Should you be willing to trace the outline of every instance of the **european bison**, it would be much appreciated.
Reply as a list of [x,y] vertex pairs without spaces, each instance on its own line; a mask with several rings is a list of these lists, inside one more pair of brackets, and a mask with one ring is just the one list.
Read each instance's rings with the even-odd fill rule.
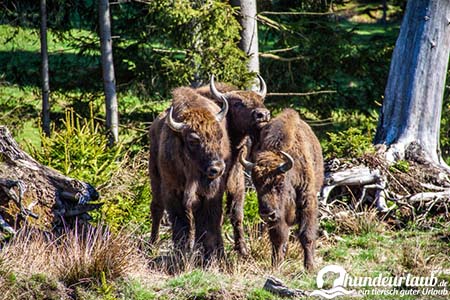
[[272,245],[272,263],[277,266],[284,258],[286,253],[289,234],[289,227],[298,224],[299,228],[298,234],[304,253],[304,265],[307,270],[312,270],[314,266],[314,255],[318,216],[317,195],[321,188],[323,181],[323,158],[320,144],[309,125],[302,121],[297,113],[291,109],[285,109],[277,117],[272,119],[261,131],[259,143],[255,147],[253,155],[254,163],[247,161],[241,151],[240,160],[245,167],[252,170],[252,179],[258,195],[260,217],[268,224],[269,235]]
[[258,75],[260,82],[260,91],[246,91],[238,90],[233,86],[221,83],[215,84],[214,76],[211,76],[210,86],[205,86],[197,89],[198,93],[215,101],[221,101],[222,98],[226,98],[230,106],[229,112],[227,116],[228,132],[230,138],[232,151],[230,171],[227,184],[227,214],[229,214],[234,231],[235,248],[242,256],[246,256],[248,253],[245,243],[243,228],[243,211],[245,195],[245,180],[242,166],[239,162],[239,150],[245,137],[248,136],[255,140],[259,137],[259,131],[270,119],[270,111],[264,107],[264,100],[266,93],[266,85],[262,77]]
[[166,208],[172,227],[172,238],[176,248],[181,249],[192,249],[195,241],[203,245],[206,258],[216,251],[220,254],[223,252],[223,242],[221,233],[222,217],[222,198],[225,188],[230,156],[230,146],[226,126],[226,116],[228,109],[228,101],[223,97],[222,109],[210,100],[200,95],[191,88],[184,87],[173,90],[173,99],[171,108],[158,116],[150,128],[150,152],[149,171],[153,196],[151,205],[152,225],[151,242],[155,242],[158,238],[160,222]]

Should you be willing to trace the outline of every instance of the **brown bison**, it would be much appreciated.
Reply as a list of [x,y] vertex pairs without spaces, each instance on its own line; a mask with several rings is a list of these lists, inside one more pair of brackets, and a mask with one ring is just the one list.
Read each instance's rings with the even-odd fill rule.
[[173,99],[171,108],[158,116],[150,128],[150,152],[149,171],[153,196],[151,207],[152,223],[151,242],[155,242],[158,238],[159,227],[164,210],[167,210],[172,228],[172,238],[176,248],[184,250],[193,248],[195,241],[202,245],[207,258],[215,251],[222,253],[223,249],[223,242],[221,233],[222,217],[222,198],[226,184],[226,176],[230,158],[230,146],[226,126],[226,116],[228,109],[228,101],[223,97],[222,109],[210,100],[200,95],[191,88],[184,87],[173,90]]
[[231,163],[227,186],[227,213],[229,214],[234,231],[235,249],[243,256],[247,256],[247,249],[245,243],[243,228],[243,216],[245,193],[245,180],[242,166],[239,162],[239,150],[245,137],[248,136],[255,140],[259,137],[259,131],[270,119],[270,111],[264,107],[264,100],[266,93],[266,85],[262,77],[258,75],[260,82],[260,91],[246,91],[238,90],[233,86],[221,83],[215,84],[214,76],[211,76],[210,86],[205,86],[197,89],[198,93],[215,101],[221,101],[222,98],[226,98],[230,107],[227,117],[228,131],[231,143]]
[[321,188],[323,181],[323,158],[320,144],[309,125],[302,121],[297,113],[291,109],[285,109],[275,118],[270,121],[261,131],[260,139],[255,148],[252,155],[254,163],[247,161],[241,151],[240,161],[247,168],[252,170],[252,179],[256,189],[258,198],[260,215],[267,224],[272,247],[272,263],[277,266],[284,258],[286,253],[289,234],[289,227],[298,224],[298,234],[304,253],[304,264],[306,269],[312,270],[314,266],[314,254],[318,216],[317,195]]

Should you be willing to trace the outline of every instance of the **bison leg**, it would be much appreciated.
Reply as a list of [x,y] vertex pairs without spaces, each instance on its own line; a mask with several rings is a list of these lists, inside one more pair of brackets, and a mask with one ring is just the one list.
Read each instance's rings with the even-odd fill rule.
[[154,195],[152,200],[150,210],[151,208],[151,215],[152,223],[151,234],[150,243],[153,244],[157,242],[159,237],[159,231],[160,225],[164,212],[164,207],[159,197],[154,197],[157,195]]
[[233,228],[234,233],[235,249],[240,255],[245,257],[248,256],[248,252],[245,241],[243,226],[244,211],[245,189],[245,183],[243,171],[241,165],[235,164],[228,180],[227,193],[227,212],[230,218]]
[[152,224],[150,242],[152,244],[156,243],[159,238],[159,231],[161,220],[163,216],[164,212],[164,202],[162,198],[161,191],[161,180],[159,172],[156,165],[157,149],[156,145],[152,143],[151,148],[151,153],[149,161],[149,170],[150,180],[152,192],[152,199],[150,207],[150,212],[151,214]]
[[219,259],[224,258],[224,251],[222,235],[222,196],[212,199],[205,199],[201,208],[196,211],[196,239],[203,247],[205,262],[209,262],[213,256]]
[[284,260],[287,249],[288,240],[289,234],[289,226],[284,220],[280,220],[274,225],[269,227],[269,235],[272,245],[272,264],[274,267],[278,267],[280,263]]
[[315,244],[317,232],[317,224],[318,216],[317,199],[314,193],[309,193],[304,199],[302,207],[299,207],[297,213],[299,220],[299,239],[301,243],[302,247],[304,251],[304,265],[306,269],[310,272],[314,270],[314,260]]

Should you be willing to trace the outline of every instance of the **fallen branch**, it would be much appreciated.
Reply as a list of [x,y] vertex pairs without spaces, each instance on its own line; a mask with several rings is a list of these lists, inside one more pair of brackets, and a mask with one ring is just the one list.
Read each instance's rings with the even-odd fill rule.
[[71,225],[77,219],[86,220],[90,219],[88,212],[100,207],[101,203],[89,204],[88,203],[99,198],[97,191],[90,184],[65,176],[57,171],[42,165],[21,149],[6,127],[0,125],[0,229],[11,234],[15,231],[12,225],[19,226],[24,222],[30,222],[42,228],[56,229]]

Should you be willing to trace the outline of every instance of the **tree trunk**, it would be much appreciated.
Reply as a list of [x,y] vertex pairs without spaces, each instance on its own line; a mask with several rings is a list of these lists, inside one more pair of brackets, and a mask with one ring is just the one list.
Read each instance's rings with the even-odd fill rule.
[[388,8],[387,4],[387,0],[383,0],[382,7],[382,24],[385,25],[387,24],[387,12]]
[[40,228],[50,230],[61,230],[74,224],[78,221],[85,221],[90,219],[87,212],[100,207],[101,204],[87,203],[93,200],[97,200],[99,196],[96,190],[89,184],[67,177],[56,171],[40,164],[22,150],[12,137],[6,127],[0,125],[0,231],[14,233],[15,229],[27,221]]
[[41,115],[42,121],[42,129],[44,133],[48,136],[50,135],[50,114],[49,91],[49,76],[48,57],[47,34],[47,21],[46,0],[40,0],[40,15],[41,19],[40,30],[40,36],[41,58],[41,68],[42,90],[42,111]]
[[108,0],[99,0],[99,22],[101,45],[101,53],[103,77],[105,95],[106,115],[106,126],[111,136],[111,142],[116,143],[118,140],[118,128],[119,124],[118,117],[118,108],[116,90],[112,48],[111,25],[109,2]]
[[240,6],[240,23],[242,27],[241,34],[241,38],[239,46],[249,57],[248,70],[251,72],[259,73],[259,56],[258,41],[257,18],[256,19],[257,11],[257,5],[256,0],[232,0],[231,2],[233,6]]
[[374,142],[376,144],[384,144],[387,148],[386,157],[389,162],[405,158],[405,153],[413,152],[427,162],[437,165],[446,166],[442,161],[439,148],[440,123],[447,67],[449,58],[450,44],[450,0],[409,0],[393,54],[387,86],[385,92],[385,97]]

